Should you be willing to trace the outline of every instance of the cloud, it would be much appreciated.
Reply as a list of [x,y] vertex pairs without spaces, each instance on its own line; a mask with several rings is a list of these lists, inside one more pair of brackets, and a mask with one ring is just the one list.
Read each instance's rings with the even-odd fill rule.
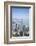
[[30,17],[26,15],[22,16],[14,16],[14,14],[12,18],[17,19],[28,19]]

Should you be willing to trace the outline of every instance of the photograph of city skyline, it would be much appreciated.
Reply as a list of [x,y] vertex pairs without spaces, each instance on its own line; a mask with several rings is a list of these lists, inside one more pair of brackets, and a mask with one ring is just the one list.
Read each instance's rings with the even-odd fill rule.
[[20,37],[27,36],[25,37],[29,36],[29,7],[14,7],[10,10],[12,10],[12,35],[10,36],[16,37]]

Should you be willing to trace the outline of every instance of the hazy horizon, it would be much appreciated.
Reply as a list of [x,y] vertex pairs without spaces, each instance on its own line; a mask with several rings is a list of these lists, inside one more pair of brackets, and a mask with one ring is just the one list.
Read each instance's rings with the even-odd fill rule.
[[12,8],[12,15],[13,19],[12,20],[17,22],[21,20],[23,20],[23,22],[25,25],[29,25],[29,8]]

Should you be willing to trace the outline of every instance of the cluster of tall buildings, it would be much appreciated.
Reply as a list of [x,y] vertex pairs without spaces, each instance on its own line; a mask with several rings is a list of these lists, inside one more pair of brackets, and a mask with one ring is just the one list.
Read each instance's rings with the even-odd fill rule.
[[29,26],[24,24],[23,21],[24,20],[18,20],[20,21],[16,20],[18,21],[15,20],[13,22],[12,20],[13,23],[12,24],[13,28],[12,26],[12,31],[13,33],[11,34],[15,35],[16,34],[20,36],[20,34],[24,35],[24,33],[27,33],[28,35],[29,30]]

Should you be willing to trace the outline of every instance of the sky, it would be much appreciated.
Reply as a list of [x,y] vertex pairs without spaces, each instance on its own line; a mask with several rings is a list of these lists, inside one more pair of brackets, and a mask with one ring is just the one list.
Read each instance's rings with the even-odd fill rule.
[[12,8],[13,14],[13,15],[17,16],[21,16],[28,15],[29,11],[29,8]]
[[30,24],[28,23],[29,21],[29,8],[12,8],[12,15],[14,20],[15,18],[21,20],[19,19],[23,19],[24,20],[24,24]]

